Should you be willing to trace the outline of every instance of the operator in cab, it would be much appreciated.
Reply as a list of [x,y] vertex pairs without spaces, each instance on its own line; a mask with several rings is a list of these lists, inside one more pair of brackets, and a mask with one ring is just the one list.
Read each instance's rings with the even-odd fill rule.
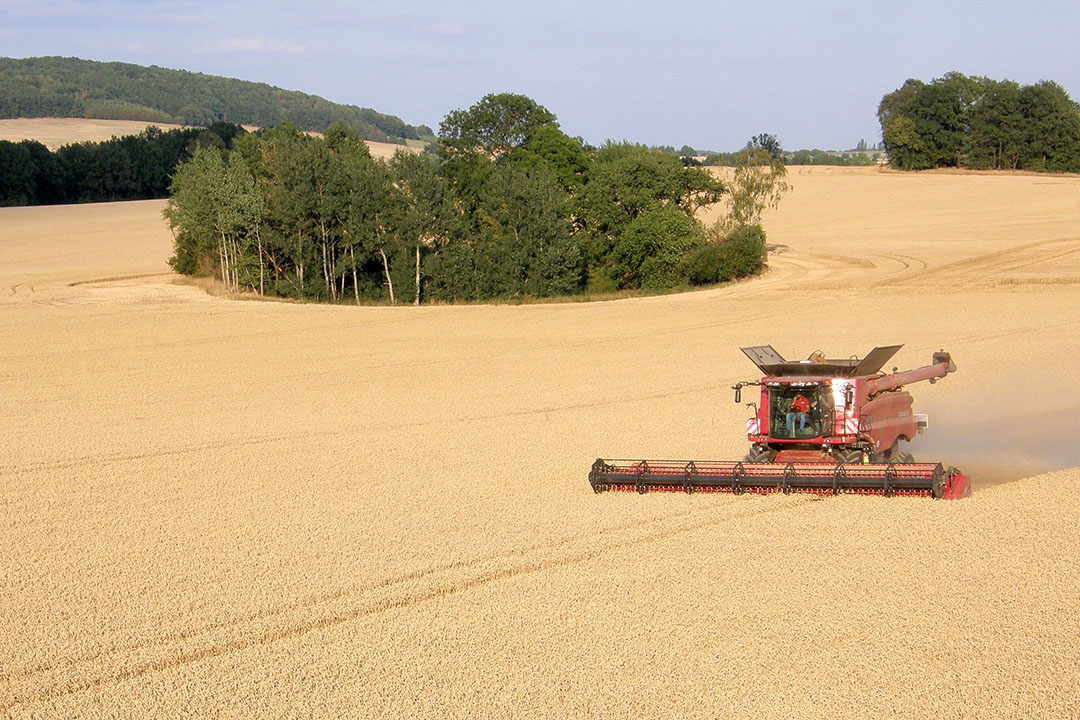
[[794,437],[795,433],[794,425],[797,418],[799,422],[799,432],[805,431],[807,417],[810,407],[809,401],[804,395],[800,393],[793,398],[786,416],[786,429],[789,437]]

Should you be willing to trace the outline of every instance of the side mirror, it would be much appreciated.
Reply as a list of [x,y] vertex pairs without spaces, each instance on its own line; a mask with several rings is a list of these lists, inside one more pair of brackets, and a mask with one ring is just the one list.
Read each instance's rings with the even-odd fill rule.
[[854,395],[854,388],[849,385],[846,389],[845,394],[845,399],[846,405],[851,405],[853,401]]
[[741,385],[737,385],[733,386],[735,391],[734,398],[734,402],[737,404],[741,402]]

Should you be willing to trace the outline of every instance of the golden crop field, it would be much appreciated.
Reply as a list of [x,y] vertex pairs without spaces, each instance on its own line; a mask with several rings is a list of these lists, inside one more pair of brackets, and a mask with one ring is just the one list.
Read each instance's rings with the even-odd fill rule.
[[[0,119],[0,140],[19,142],[26,139],[36,140],[54,151],[63,145],[80,142],[103,142],[112,138],[139,134],[151,125],[166,131],[183,127],[175,124],[161,123],[149,123],[142,121],[110,120],[71,118],[18,118],[14,119]],[[365,141],[373,157],[388,158],[405,146],[375,141]],[[248,131],[259,129],[251,125],[243,125]],[[316,136],[321,133],[309,133]]]
[[[1072,381],[1080,369],[1080,178],[1001,174],[898,174],[869,169],[792,168],[792,192],[764,223],[774,249],[766,276],[700,292],[592,303],[363,308],[228,300],[169,275],[170,238],[158,202],[0,209],[0,717],[70,717],[594,717],[1053,718],[1080,716],[1080,400]],[[911,385],[917,411],[931,413],[928,435],[912,445],[917,458],[959,465],[975,478],[972,498],[953,502],[908,498],[592,493],[585,476],[595,457],[733,459],[745,454],[744,407],[732,402],[731,384],[755,377],[739,346],[769,343],[788,356],[861,354],[878,344],[906,343],[894,362],[902,368],[924,365],[939,347],[951,352],[960,370],[937,384]]]
[[162,123],[150,123],[143,121],[112,120],[74,118],[16,118],[14,119],[0,119],[0,140],[16,142],[26,139],[37,140],[53,151],[63,145],[81,142],[102,142],[114,137],[140,134],[151,124],[163,130],[178,129],[181,125]]

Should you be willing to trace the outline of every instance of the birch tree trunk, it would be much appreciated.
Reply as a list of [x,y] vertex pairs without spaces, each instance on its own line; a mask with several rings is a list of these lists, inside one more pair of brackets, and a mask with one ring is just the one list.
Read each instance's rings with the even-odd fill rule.
[[220,234],[221,239],[219,252],[222,259],[222,281],[225,287],[227,294],[230,290],[230,283],[231,273],[229,267],[228,247],[226,237],[222,231]]
[[264,258],[264,252],[261,240],[261,234],[257,225],[255,231],[257,243],[257,247],[259,256],[259,294],[260,296],[264,295],[265,261]]
[[234,291],[239,291],[240,284],[239,279],[239,268],[240,264],[239,260],[240,254],[240,249],[238,241],[234,238],[231,242],[233,253],[231,267],[232,265],[233,287]]
[[350,253],[352,261],[352,277],[354,285],[354,294],[357,306],[360,306],[360,299],[358,289],[358,285],[356,265],[354,248],[350,246]]
[[221,284],[225,285],[225,289],[229,290],[228,275],[225,274],[229,271],[229,263],[225,258],[225,241],[221,241],[217,246],[217,260],[221,267]]
[[387,258],[385,253],[381,247],[379,253],[382,259],[384,268],[384,272],[389,292],[389,297],[391,304],[395,304],[394,290],[391,277],[389,271]]
[[320,221],[322,260],[324,278],[324,282],[327,290],[329,300],[332,302],[336,299],[336,292],[332,278],[332,271],[328,241],[328,235],[325,223]]
[[415,281],[415,296],[414,305],[419,306],[421,303],[421,288],[420,284],[421,280],[420,273],[420,243],[418,242],[416,249]]
[[298,283],[301,297],[303,296],[304,288],[304,267],[302,259],[302,244],[300,235],[298,231],[297,236],[297,271]]

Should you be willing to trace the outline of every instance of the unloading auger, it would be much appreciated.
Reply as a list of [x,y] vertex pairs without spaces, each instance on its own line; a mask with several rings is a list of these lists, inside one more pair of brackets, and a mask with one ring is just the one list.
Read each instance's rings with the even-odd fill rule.
[[937,463],[917,463],[903,446],[928,427],[927,415],[912,413],[912,396],[902,389],[905,385],[926,380],[933,383],[957,369],[948,352],[934,352],[930,365],[887,375],[879,370],[903,345],[876,347],[863,358],[827,359],[818,351],[803,361],[787,361],[770,345],[741,348],[764,375],[760,381],[740,382],[732,387],[738,404],[744,387],[760,386],[760,403],[748,403],[754,412],[745,425],[751,449],[743,461],[595,460],[588,477],[594,491],[653,491],[757,493],[785,493],[915,495],[954,499],[970,495],[970,480],[957,469]]

